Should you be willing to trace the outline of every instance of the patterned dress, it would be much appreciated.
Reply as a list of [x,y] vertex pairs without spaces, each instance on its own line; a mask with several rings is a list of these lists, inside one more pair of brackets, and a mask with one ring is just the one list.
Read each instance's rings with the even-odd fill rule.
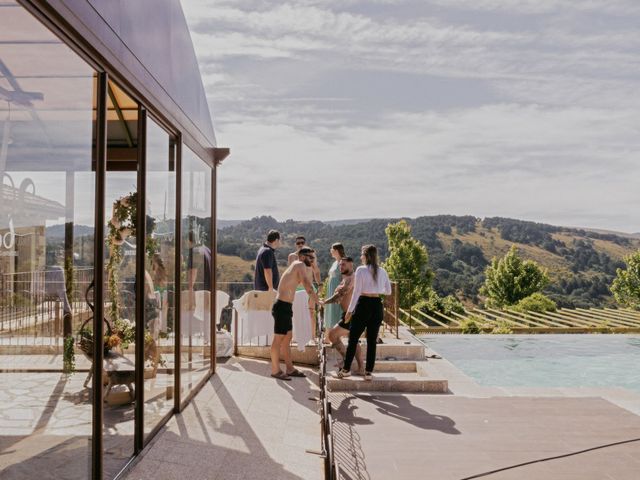
[[[337,324],[340,321],[343,311],[339,303],[333,303],[324,306],[324,324],[327,329],[331,328]],[[326,297],[328,298],[334,294],[335,290],[341,281],[341,275],[338,261],[335,260],[329,271],[327,293]]]

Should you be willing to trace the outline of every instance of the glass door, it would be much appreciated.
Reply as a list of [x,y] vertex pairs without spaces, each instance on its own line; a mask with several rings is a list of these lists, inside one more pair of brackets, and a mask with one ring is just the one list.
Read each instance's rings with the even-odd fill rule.
[[105,182],[105,244],[104,329],[105,339],[103,373],[103,452],[104,478],[113,478],[125,465],[135,453],[135,429],[136,413],[135,404],[140,396],[135,387],[136,371],[136,328],[142,328],[143,323],[136,316],[136,276],[137,234],[137,194],[139,147],[139,105],[114,83],[110,81],[107,90],[107,167]]

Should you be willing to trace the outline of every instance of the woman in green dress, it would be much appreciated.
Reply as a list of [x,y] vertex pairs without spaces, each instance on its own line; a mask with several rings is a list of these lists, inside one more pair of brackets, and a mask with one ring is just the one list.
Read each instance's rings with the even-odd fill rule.
[[[330,253],[335,260],[329,271],[328,277],[327,298],[331,297],[333,295],[336,288],[341,283],[341,275],[339,265],[339,260],[345,256],[344,246],[340,243],[335,243],[331,246]],[[324,326],[326,330],[330,329],[340,321],[342,313],[342,309],[339,303],[333,303],[324,306]]]

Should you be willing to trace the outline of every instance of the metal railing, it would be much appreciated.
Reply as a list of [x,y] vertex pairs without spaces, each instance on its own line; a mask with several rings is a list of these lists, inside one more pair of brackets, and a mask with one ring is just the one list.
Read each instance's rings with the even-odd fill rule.
[[339,469],[334,450],[334,437],[333,426],[334,422],[331,403],[328,398],[328,391],[326,378],[327,376],[327,359],[326,346],[320,342],[319,355],[319,396],[321,423],[321,446],[322,450],[321,454],[324,459],[325,480],[337,480]]
[[[88,309],[84,296],[85,291],[93,278],[93,267],[74,267],[71,281],[67,283],[61,267],[57,269],[48,269],[32,271],[0,274],[0,345],[62,346],[63,340],[65,317],[73,333],[78,329],[88,314]],[[67,286],[71,287],[70,296],[67,290]]]

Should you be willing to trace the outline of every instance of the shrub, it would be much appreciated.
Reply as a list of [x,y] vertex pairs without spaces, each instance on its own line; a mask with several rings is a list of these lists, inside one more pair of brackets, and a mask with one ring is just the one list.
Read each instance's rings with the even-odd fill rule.
[[519,301],[513,308],[518,311],[525,312],[530,311],[540,313],[548,312],[549,311],[553,312],[557,310],[557,306],[554,301],[541,293],[535,293]]
[[482,333],[483,323],[481,319],[475,316],[465,318],[466,319],[462,320],[460,326],[462,334],[478,334]]
[[452,295],[449,295],[445,297],[440,297],[434,290],[430,289],[426,297],[415,305],[414,308],[432,316],[437,312],[449,316],[454,312],[463,315],[465,311],[464,307],[458,299]]
[[502,320],[498,320],[495,325],[491,332],[491,334],[512,334],[513,332],[511,328],[511,326],[508,321]]

